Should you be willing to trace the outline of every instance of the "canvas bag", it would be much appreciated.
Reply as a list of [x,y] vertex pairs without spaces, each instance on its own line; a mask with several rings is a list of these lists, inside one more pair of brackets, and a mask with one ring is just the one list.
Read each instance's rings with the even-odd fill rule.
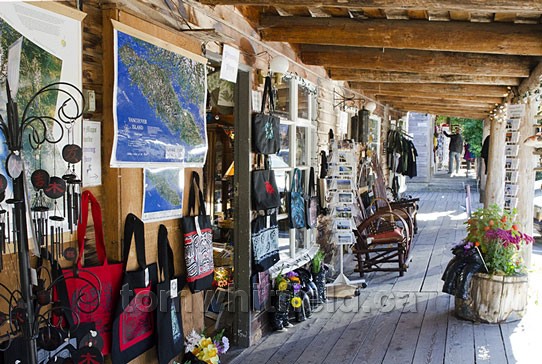
[[163,276],[163,282],[157,284],[157,289],[159,301],[159,305],[156,311],[156,318],[157,328],[156,332],[157,352],[158,360],[159,364],[166,364],[184,351],[184,339],[182,323],[180,293],[186,282],[184,276],[174,277],[174,271],[173,252],[169,244],[167,228],[162,224],[159,226],[158,241],[158,254],[160,275]]
[[[189,210],[188,216],[183,217],[181,221],[184,238],[185,259],[188,285],[192,293],[211,288],[214,277],[213,248],[212,241],[212,233],[210,217],[206,214],[204,198],[200,187],[199,176],[198,172],[192,172],[188,206]],[[195,215],[196,198],[195,193],[196,187],[198,191],[199,213]]]
[[[112,362],[116,364],[127,363],[155,346],[155,315],[152,309],[156,290],[157,276],[157,264],[146,264],[145,249],[145,235],[143,222],[137,217],[131,213],[126,216],[124,228],[124,240],[123,259],[125,270],[121,288],[122,293],[117,306],[115,318],[113,325],[113,340],[111,354]],[[138,269],[131,271],[126,269],[133,237],[135,241],[136,255]]]
[[[110,353],[113,317],[119,295],[123,274],[123,263],[110,264],[107,259],[104,241],[101,210],[98,202],[91,192],[87,190],[82,193],[81,200],[81,216],[77,229],[77,234],[79,254],[74,267],[62,270],[68,303],[74,317],[67,318],[70,324],[70,318],[76,323],[95,323],[96,328],[104,343],[102,354],[106,355]],[[88,208],[90,202],[91,211],[94,224],[97,256],[102,265],[89,267],[82,265],[85,248],[85,237],[88,219]]]
[[319,198],[316,194],[315,189],[315,185],[314,168],[310,166],[309,176],[309,180],[308,193],[306,201],[306,208],[305,206],[307,228],[313,228],[317,226]]
[[[271,84],[271,77],[268,75],[265,79],[261,108],[260,112],[254,115],[252,119],[252,137],[254,150],[258,153],[267,155],[272,154],[276,154],[280,148],[280,118],[276,116],[272,115],[274,110],[274,105],[273,94]],[[269,114],[265,114],[265,106],[269,96]]]
[[279,259],[278,231],[277,214],[273,212],[273,214],[265,216],[258,215],[251,223],[251,237],[253,257],[253,267],[254,271],[261,272],[265,271],[272,267]]
[[[264,163],[265,167],[264,169],[256,170],[252,171],[252,178],[251,182],[252,190],[252,209],[257,211],[262,210],[266,210],[276,208],[280,206],[280,194],[276,183],[274,171],[270,167],[267,159]],[[260,156],[258,156],[258,165],[260,165]]]
[[290,191],[288,194],[289,222],[291,228],[306,228],[305,209],[305,202],[303,193],[301,171],[296,167],[293,172]]

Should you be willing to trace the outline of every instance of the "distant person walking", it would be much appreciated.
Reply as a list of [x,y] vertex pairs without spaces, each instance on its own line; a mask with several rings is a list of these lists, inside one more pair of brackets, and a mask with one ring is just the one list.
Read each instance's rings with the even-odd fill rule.
[[459,127],[455,127],[455,134],[448,134],[444,129],[443,131],[444,135],[450,138],[449,149],[449,157],[448,174],[452,175],[453,170],[454,159],[455,161],[455,172],[456,176],[459,173],[460,159],[461,154],[463,150],[463,139],[461,135],[461,131]]

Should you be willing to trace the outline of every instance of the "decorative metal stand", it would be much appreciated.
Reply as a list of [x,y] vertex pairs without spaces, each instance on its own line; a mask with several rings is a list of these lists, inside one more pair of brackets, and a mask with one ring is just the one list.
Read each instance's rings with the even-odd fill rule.
[[[0,320],[9,320],[10,332],[6,335],[9,343],[17,335],[25,339],[29,363],[37,364],[37,345],[36,341],[41,320],[40,315],[41,308],[51,303],[51,287],[47,288],[33,286],[31,280],[30,254],[27,224],[27,210],[29,206],[24,169],[23,152],[23,142],[27,137],[31,148],[36,149],[45,143],[55,144],[63,139],[65,127],[69,130],[76,120],[82,117],[83,95],[79,89],[70,83],[56,82],[42,88],[33,96],[25,107],[21,118],[19,118],[17,104],[13,99],[9,85],[6,79],[7,101],[7,121],[0,117],[0,129],[5,137],[9,153],[6,162],[6,169],[13,186],[13,197],[5,201],[12,206],[12,228],[9,224],[9,218],[0,217],[0,234],[4,240],[0,242],[0,246],[12,240],[17,253],[21,289],[13,291],[4,285],[0,286],[9,292],[9,296],[0,295],[9,304],[9,318],[0,312]],[[53,236],[47,237],[49,230],[43,228],[53,216],[46,216],[47,207],[40,203],[41,213],[39,220],[40,227],[33,228],[35,245],[38,250],[34,253],[49,255],[48,248],[45,242],[50,241],[52,247],[55,242]],[[64,99],[55,117],[35,114],[42,96],[52,92]],[[63,196],[66,189],[66,183],[62,183],[42,174],[38,179],[46,195],[48,189],[57,193],[57,198]],[[8,183],[0,183],[2,201]],[[8,211],[1,209],[0,214],[9,216]],[[0,182],[7,181],[0,173]],[[38,219],[32,219],[33,224],[38,223]]]

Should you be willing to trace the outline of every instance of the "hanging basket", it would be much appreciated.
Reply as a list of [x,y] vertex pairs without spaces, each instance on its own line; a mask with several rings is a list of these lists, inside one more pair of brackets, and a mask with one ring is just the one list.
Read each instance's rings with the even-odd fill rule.
[[455,314],[459,318],[476,322],[493,323],[499,323],[516,321],[522,318],[526,311],[528,296],[528,275],[508,276],[491,275],[483,273],[475,273],[469,290],[470,294],[467,300],[455,297]]

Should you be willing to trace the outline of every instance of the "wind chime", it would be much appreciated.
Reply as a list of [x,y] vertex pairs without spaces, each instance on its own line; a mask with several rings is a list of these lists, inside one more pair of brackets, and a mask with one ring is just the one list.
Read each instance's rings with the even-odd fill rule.
[[67,184],[66,194],[64,200],[64,210],[68,220],[68,225],[72,233],[73,229],[77,224],[79,218],[80,210],[81,186],[82,182],[79,176],[77,175],[75,165],[82,160],[82,148],[74,142],[74,134],[71,127],[68,130],[68,136],[69,144],[67,144],[63,147],[62,154],[63,159],[68,163],[67,169],[62,178]]
[[9,241],[9,215],[8,211],[3,208],[2,204],[5,198],[5,193],[8,184],[5,176],[0,173],[0,273],[3,268],[3,255],[6,251],[6,241]]

